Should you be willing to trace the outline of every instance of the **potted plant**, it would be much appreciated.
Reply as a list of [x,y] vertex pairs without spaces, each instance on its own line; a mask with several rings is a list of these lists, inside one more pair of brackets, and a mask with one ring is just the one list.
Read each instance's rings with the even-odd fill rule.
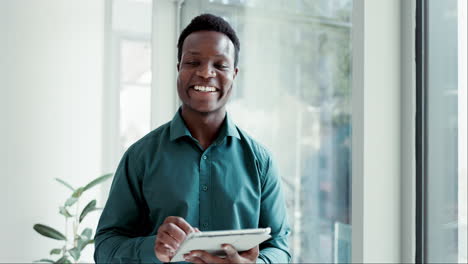
[[[90,182],[86,185],[78,188],[74,188],[69,184],[63,180],[56,178],[54,179],[72,191],[71,196],[65,201],[63,205],[59,207],[59,212],[65,219],[65,233],[62,233],[51,227],[41,224],[35,224],[33,227],[38,233],[46,237],[58,240],[63,241],[62,247],[54,248],[50,251],[50,255],[58,255],[58,260],[53,260],[49,258],[43,258],[34,262],[63,263],[72,263],[70,257],[77,263],[80,258],[82,250],[88,245],[94,243],[93,236],[93,230],[90,228],[86,228],[82,229],[80,225],[82,221],[90,212],[102,209],[96,207],[96,200],[94,199],[87,203],[81,210],[80,203],[80,199],[84,192],[112,177],[112,172],[99,177]],[[71,224],[72,231],[70,237],[68,237],[69,232],[68,231],[69,224]]]

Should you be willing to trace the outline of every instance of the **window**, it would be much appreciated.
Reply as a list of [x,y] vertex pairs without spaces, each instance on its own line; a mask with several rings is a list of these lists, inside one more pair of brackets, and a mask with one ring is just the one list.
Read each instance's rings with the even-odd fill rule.
[[152,58],[151,33],[152,2],[148,0],[107,0],[107,16],[109,21],[107,32],[106,50],[107,54],[106,63],[107,76],[106,81],[105,105],[107,114],[105,121],[105,146],[104,167],[110,170],[114,170],[123,154],[129,146],[149,132],[151,128],[151,91],[152,79],[151,62]]
[[425,228],[421,230],[420,261],[431,263],[467,263],[467,257],[467,108],[467,2],[463,0],[428,0],[419,2],[419,8],[424,12],[421,21],[425,36],[422,43],[426,55],[423,59],[425,67],[421,73],[425,85],[421,86],[424,106],[422,110],[423,134],[425,141],[421,143],[423,147],[422,166],[419,184],[424,184],[420,199],[420,205],[423,211],[419,224]]
[[151,81],[151,50],[149,46],[150,42],[141,41],[121,40],[120,55],[121,61],[120,70],[120,144],[125,151],[131,145],[150,131],[150,115]]
[[228,106],[228,111],[238,125],[270,149],[279,166],[283,181],[292,232],[290,243],[294,263],[305,262],[351,262],[351,240],[350,224],[351,208],[351,111],[350,107],[351,95],[351,22],[352,0],[284,1],[210,0],[197,1],[186,1],[182,7],[182,29],[196,15],[207,12],[221,16],[231,23],[237,32],[241,41],[241,48],[239,65],[240,71],[235,83],[234,93]]
[[[148,0],[106,0],[106,21],[105,72],[104,109],[105,117],[103,121],[103,171],[115,171],[122,156],[129,146],[146,134],[151,131],[151,113],[152,75],[152,50],[151,33],[152,23],[151,19],[152,1]],[[104,183],[102,191],[102,200],[106,202],[111,182]]]

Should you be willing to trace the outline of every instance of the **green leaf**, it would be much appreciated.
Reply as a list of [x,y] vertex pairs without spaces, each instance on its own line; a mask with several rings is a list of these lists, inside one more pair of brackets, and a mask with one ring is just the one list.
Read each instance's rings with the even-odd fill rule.
[[70,263],[70,261],[69,261],[67,256],[63,256],[55,262],[53,263]]
[[40,234],[47,237],[58,240],[67,240],[65,236],[63,234],[56,230],[52,228],[45,225],[40,224],[36,224],[33,226],[34,230],[35,230]]
[[86,228],[86,230],[85,228],[81,234],[81,236],[86,238],[88,240],[91,238],[92,234],[92,229],[90,228]]
[[62,184],[73,191],[75,190],[72,186],[63,180],[59,179],[60,178],[55,178],[55,180]]
[[82,194],[84,191],[84,187],[79,187],[81,188],[76,189],[72,195],[73,198],[79,198]]
[[62,250],[63,249],[58,248],[54,248],[56,249],[52,249],[50,252],[50,255],[59,254],[61,254]]
[[92,200],[87,204],[81,213],[79,219],[80,224],[81,222],[88,213],[94,210],[95,210],[96,206],[96,200]]
[[80,257],[80,251],[79,249],[74,247],[75,248],[73,248],[68,251],[75,261],[77,261]]
[[81,239],[79,240],[78,241],[78,247],[80,250],[81,251],[89,244],[93,244],[94,242],[94,240],[86,240],[86,241]]
[[70,197],[70,199],[69,197],[65,203],[65,206],[72,206],[74,204],[78,201],[78,198],[72,197]]
[[112,178],[113,173],[109,173],[97,178],[89,183],[84,187],[84,191],[88,190],[96,185],[101,183],[110,178],[111,176]]
[[86,240],[81,237],[80,237],[77,242],[77,246],[80,251],[82,251],[85,245],[88,240]]
[[39,259],[41,260],[36,260],[33,262],[43,262],[54,263],[54,261],[50,259]]
[[72,217],[73,215],[70,214],[66,208],[61,206],[60,208],[59,206],[59,213],[63,215],[68,218],[68,217]]

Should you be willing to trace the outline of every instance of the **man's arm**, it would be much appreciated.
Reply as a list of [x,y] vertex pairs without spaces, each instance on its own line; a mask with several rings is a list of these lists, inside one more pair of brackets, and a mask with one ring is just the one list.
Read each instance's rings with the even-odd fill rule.
[[290,233],[290,229],[287,218],[287,214],[283,194],[281,188],[281,180],[278,174],[276,167],[270,158],[267,159],[266,170],[262,186],[262,193],[260,213],[259,227],[271,227],[271,236],[273,237],[260,245],[260,253],[257,262],[262,263],[289,263],[291,259],[288,246],[288,237]]
[[109,197],[100,219],[95,236],[95,252],[94,257],[96,263],[155,263],[159,262],[155,255],[154,247],[156,238],[156,235],[148,236],[148,231],[153,229],[149,222],[147,205],[144,200],[138,178],[142,172],[135,169],[135,165],[131,155],[132,148],[130,148],[123,157],[115,174],[110,192]]

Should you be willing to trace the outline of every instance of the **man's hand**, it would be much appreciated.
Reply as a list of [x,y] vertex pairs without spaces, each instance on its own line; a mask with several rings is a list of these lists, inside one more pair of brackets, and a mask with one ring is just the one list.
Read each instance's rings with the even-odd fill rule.
[[212,255],[205,251],[197,250],[192,251],[188,254],[185,254],[184,257],[186,261],[194,263],[255,263],[259,255],[259,245],[247,251],[239,253],[237,251],[232,245],[227,244],[223,244],[222,247],[226,253],[226,258],[221,258],[217,256]]
[[193,232],[199,232],[198,228],[194,228],[182,218],[174,216],[170,216],[165,219],[163,224],[159,227],[155,244],[154,248],[155,254],[158,259],[163,262],[169,262],[174,255],[176,251],[187,236],[189,234]]

